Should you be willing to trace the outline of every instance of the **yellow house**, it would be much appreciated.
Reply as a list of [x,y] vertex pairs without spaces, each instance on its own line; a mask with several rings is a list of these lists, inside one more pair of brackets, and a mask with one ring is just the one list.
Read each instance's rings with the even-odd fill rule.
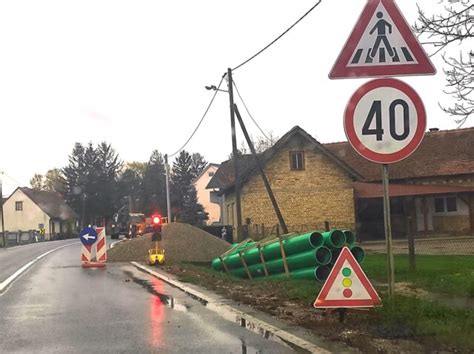
[[15,190],[5,201],[3,207],[5,227],[5,232],[27,232],[31,230],[45,230],[45,239],[48,240],[65,234],[71,230],[76,224],[77,216],[75,212],[67,205],[59,194],[55,192],[45,191],[40,191],[24,187]]

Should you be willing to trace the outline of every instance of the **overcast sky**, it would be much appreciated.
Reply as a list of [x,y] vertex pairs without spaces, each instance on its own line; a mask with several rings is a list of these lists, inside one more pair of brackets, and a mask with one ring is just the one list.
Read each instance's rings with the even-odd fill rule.
[[[316,0],[199,0],[154,1],[88,0],[75,1],[63,0],[1,0],[0,5],[0,117],[1,121],[0,170],[9,175],[3,177],[5,196],[19,184],[27,186],[34,173],[45,173],[50,168],[64,167],[75,142],[110,142],[124,161],[147,161],[153,149],[170,154],[176,151],[188,137],[199,120],[213,93],[204,89],[204,85],[217,84],[228,67],[234,67],[266,45],[312,6]],[[342,123],[344,110],[351,94],[368,79],[328,80],[328,74],[365,4],[366,0],[324,1],[313,12],[271,48],[234,73],[236,83],[253,116],[265,130],[281,136],[297,124],[321,142],[346,141]],[[217,163],[226,159],[231,150],[228,95],[220,93],[201,127],[186,149],[203,154],[208,161]],[[420,93],[427,111],[429,128],[456,129],[455,122],[438,108],[438,102],[450,103],[450,99],[443,94],[444,79],[440,56],[432,60],[439,72],[436,76],[400,78]],[[416,21],[417,1],[399,0],[397,4],[411,25]],[[434,0],[419,0],[418,4],[431,13],[438,5]],[[245,113],[248,126],[253,136],[260,135]],[[472,119],[465,126],[473,126]]]

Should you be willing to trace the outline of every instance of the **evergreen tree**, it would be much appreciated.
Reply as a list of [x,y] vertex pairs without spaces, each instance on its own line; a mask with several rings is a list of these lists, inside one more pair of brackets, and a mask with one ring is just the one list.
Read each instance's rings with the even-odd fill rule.
[[70,156],[69,157],[69,164],[62,170],[65,180],[65,198],[69,205],[80,215],[82,220],[84,221],[84,217],[82,207],[85,196],[86,182],[86,176],[85,149],[83,145],[79,143],[76,143]]
[[157,212],[164,216],[167,212],[166,205],[166,174],[163,156],[158,150],[154,150],[151,155],[143,177],[143,188],[142,190],[143,210],[147,215]]
[[91,182],[94,187],[95,197],[95,211],[98,217],[109,219],[115,212],[118,206],[118,192],[117,181],[119,172],[122,168],[123,163],[119,160],[119,156],[111,146],[104,141],[95,148],[95,177]]
[[191,172],[193,176],[193,180],[197,178],[202,171],[204,170],[207,165],[207,161],[204,158],[200,153],[193,153],[191,159]]
[[104,142],[95,148],[91,142],[85,148],[81,143],[76,143],[72,153],[69,157],[69,165],[62,170],[65,182],[65,196],[68,203],[81,217],[83,224],[94,223],[98,223],[111,217],[116,210],[117,188],[117,177],[122,165],[117,154],[111,146],[111,145]]
[[184,196],[183,201],[183,207],[181,211],[180,217],[180,221],[186,223],[197,226],[204,224],[204,221],[208,219],[208,213],[204,211],[204,207],[197,201],[197,193],[195,187],[191,185]]
[[192,157],[187,151],[182,150],[173,163],[171,178],[172,189],[172,205],[178,210],[182,210],[183,206],[184,198],[194,178],[194,175],[192,169]]
[[202,155],[198,153],[191,155],[183,149],[173,163],[173,167],[171,176],[172,188],[172,204],[176,212],[176,216],[178,220],[195,225],[200,225],[208,218],[202,205],[198,203],[197,198],[196,190],[193,184],[194,179],[200,174],[207,164]]

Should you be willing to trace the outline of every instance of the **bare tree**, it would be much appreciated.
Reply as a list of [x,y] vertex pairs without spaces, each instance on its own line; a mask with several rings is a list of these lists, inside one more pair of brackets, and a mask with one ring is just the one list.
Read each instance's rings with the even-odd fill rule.
[[[442,110],[454,117],[456,123],[462,126],[471,115],[474,115],[474,54],[473,50],[474,30],[474,5],[471,0],[444,0],[450,4],[444,6],[443,10],[438,14],[427,14],[418,6],[418,21],[413,29],[423,38],[427,38],[424,44],[432,44],[435,48],[433,55],[443,52],[442,57],[447,66],[444,70],[447,82],[445,93],[452,96],[455,100],[452,106],[446,107],[440,104]],[[458,57],[448,56],[444,50],[454,46],[455,44],[462,45],[468,49],[464,52],[461,50]]]
[[33,189],[38,190],[43,190],[44,188],[44,176],[40,174],[36,173],[35,173],[33,177],[30,180],[30,184]]

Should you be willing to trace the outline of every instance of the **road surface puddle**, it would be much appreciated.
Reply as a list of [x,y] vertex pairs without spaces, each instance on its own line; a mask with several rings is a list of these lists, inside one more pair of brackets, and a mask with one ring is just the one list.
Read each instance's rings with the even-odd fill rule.
[[175,298],[160,291],[161,283],[154,277],[151,281],[147,279],[141,277],[137,274],[135,274],[128,270],[124,270],[124,273],[135,283],[140,285],[144,288],[151,294],[159,298],[162,303],[166,306],[177,311],[186,312],[188,311],[188,306],[178,303]]
[[[269,327],[257,319],[249,318],[239,311],[235,310],[231,307],[217,302],[206,301],[196,297],[186,291],[186,295],[195,300],[211,311],[215,313],[225,320],[232,322],[266,339],[279,344],[291,351],[303,353],[307,351],[284,340],[274,333],[275,329]],[[133,268],[123,268],[122,270],[129,280],[125,281],[130,281],[140,285],[150,293],[157,297],[165,306],[178,311],[185,312],[192,315],[190,311],[191,306],[178,302],[176,298],[164,293],[163,288],[163,282],[157,278],[146,274]],[[261,351],[249,345],[242,339],[240,339],[241,349],[241,353],[261,353]]]

